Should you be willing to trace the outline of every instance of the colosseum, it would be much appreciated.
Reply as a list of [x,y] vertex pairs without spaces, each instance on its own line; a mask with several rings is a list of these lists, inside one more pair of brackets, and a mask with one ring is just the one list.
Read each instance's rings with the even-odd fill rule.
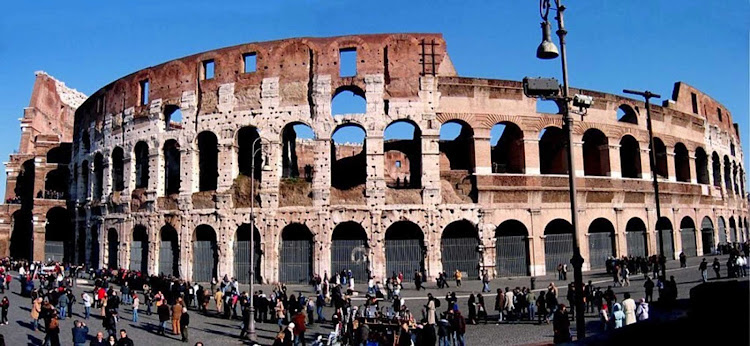
[[[21,146],[7,164],[6,204],[0,214],[0,251],[18,258],[58,258],[100,266],[169,274],[203,282],[226,274],[250,282],[250,249],[255,248],[255,280],[262,282],[305,282],[309,275],[351,269],[358,278],[425,271],[430,278],[459,269],[474,279],[486,268],[493,277],[543,275],[573,256],[565,139],[561,116],[540,111],[537,100],[523,95],[522,82],[458,76],[441,35],[413,33],[289,39],[245,44],[200,53],[133,72],[86,97],[39,73],[30,105],[23,114]],[[577,116],[572,130],[579,203],[578,239],[587,270],[603,267],[607,256],[658,254],[658,233],[663,234],[666,256],[699,256],[713,252],[718,245],[748,240],[744,163],[738,127],[727,108],[692,86],[677,81],[670,99],[651,107],[662,218],[657,220],[650,164],[650,149],[644,102],[595,91],[575,89],[571,92],[593,96],[594,104],[585,116]],[[336,102],[353,102],[361,111],[336,113]],[[360,142],[337,139],[338,131],[362,134]]]

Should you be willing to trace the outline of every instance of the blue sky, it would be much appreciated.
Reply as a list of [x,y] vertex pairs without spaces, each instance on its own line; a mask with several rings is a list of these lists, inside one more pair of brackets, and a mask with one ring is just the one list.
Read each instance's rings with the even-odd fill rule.
[[[534,56],[540,37],[538,6],[537,1],[508,0],[504,1],[388,1],[366,2],[342,1],[248,1],[226,2],[180,1],[130,1],[110,2],[6,1],[0,14],[0,146],[0,156],[5,157],[17,148],[20,133],[18,119],[28,104],[35,70],[44,70],[74,88],[87,94],[120,77],[145,67],[198,52],[241,43],[301,36],[329,36],[350,34],[396,32],[441,32],[445,37],[452,60],[460,75],[519,80],[526,76],[560,76],[560,60],[542,61]],[[701,1],[631,0],[627,1],[566,1],[570,82],[573,86],[619,94],[623,88],[648,89],[669,98],[674,81],[683,81],[707,93],[728,107],[740,125],[743,148],[748,149],[749,50],[750,6],[747,1]]]

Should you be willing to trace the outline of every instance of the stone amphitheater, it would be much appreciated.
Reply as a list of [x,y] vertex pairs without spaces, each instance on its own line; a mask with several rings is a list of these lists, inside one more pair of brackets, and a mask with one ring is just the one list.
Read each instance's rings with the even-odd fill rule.
[[[43,73],[38,73],[31,102],[21,119],[22,143],[7,164],[6,202],[0,211],[0,252],[19,258],[68,260],[92,265],[170,274],[201,282],[226,275],[249,282],[251,247],[255,249],[255,280],[262,282],[306,282],[311,275],[350,269],[359,280],[370,274],[379,279],[402,271],[408,279],[419,269],[431,278],[460,269],[471,279],[486,269],[492,277],[544,275],[571,258],[572,248],[565,136],[560,115],[541,112],[537,100],[523,95],[522,82],[458,76],[441,35],[413,33],[289,39],[245,44],[199,53],[134,72],[85,97]],[[713,252],[718,245],[748,241],[744,161],[738,129],[726,107],[692,86],[677,81],[670,99],[651,108],[662,218],[657,221],[644,102],[591,90],[574,89],[572,93],[593,96],[594,104],[585,116],[576,116],[573,146],[578,184],[579,242],[586,270],[603,267],[607,256],[647,256],[659,253],[658,232],[662,233],[667,257],[698,256]],[[337,114],[331,110],[342,96],[360,102],[361,112]],[[346,129],[364,134],[361,143],[337,142],[336,132]],[[392,125],[406,130],[396,137],[388,134]]]

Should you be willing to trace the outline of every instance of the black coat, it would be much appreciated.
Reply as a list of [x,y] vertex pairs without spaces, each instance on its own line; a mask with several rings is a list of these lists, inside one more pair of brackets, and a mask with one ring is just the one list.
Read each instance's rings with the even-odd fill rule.
[[169,307],[165,304],[161,304],[157,309],[157,313],[159,317],[160,322],[167,321],[170,319],[170,311]]

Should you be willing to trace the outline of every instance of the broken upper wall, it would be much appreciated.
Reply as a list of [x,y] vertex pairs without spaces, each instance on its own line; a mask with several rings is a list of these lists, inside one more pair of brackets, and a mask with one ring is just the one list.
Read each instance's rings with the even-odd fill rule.
[[52,143],[56,145],[62,142],[72,142],[74,117],[76,109],[85,101],[86,95],[68,87],[45,72],[39,71],[35,73],[36,77],[29,105],[25,110],[21,123],[22,133],[19,148],[19,154],[44,155],[49,148],[45,145],[38,145],[35,143]]
[[735,139],[735,143],[739,143],[739,135],[736,130],[733,123],[731,114],[726,107],[708,95],[693,87],[683,82],[675,82],[671,100],[664,101],[663,106],[669,108],[690,114],[695,114],[704,117],[710,125],[718,126],[722,130],[731,134]]
[[[134,119],[149,115],[149,105],[141,100],[142,81],[149,81],[148,100],[161,99],[163,105],[180,105],[183,92],[201,92],[197,97],[200,114],[218,113],[219,87],[233,83],[236,111],[260,109],[264,82],[277,83],[281,106],[308,104],[314,101],[310,89],[317,76],[327,75],[331,77],[331,98],[343,87],[365,92],[365,76],[375,74],[383,75],[385,82],[385,98],[418,98],[419,76],[423,74],[455,75],[455,71],[447,56],[445,42],[441,34],[411,34],[390,34],[358,35],[323,38],[297,38],[266,42],[244,44],[200,53],[141,70],[113,82],[93,94],[79,110],[77,120],[89,125],[94,122],[102,124],[104,115],[120,113],[132,107]],[[356,50],[356,75],[348,77],[339,77],[339,54],[341,50]],[[214,74],[212,79],[205,78],[205,62],[213,62]],[[254,54],[256,66],[248,68],[253,72],[246,72],[245,57]]]

